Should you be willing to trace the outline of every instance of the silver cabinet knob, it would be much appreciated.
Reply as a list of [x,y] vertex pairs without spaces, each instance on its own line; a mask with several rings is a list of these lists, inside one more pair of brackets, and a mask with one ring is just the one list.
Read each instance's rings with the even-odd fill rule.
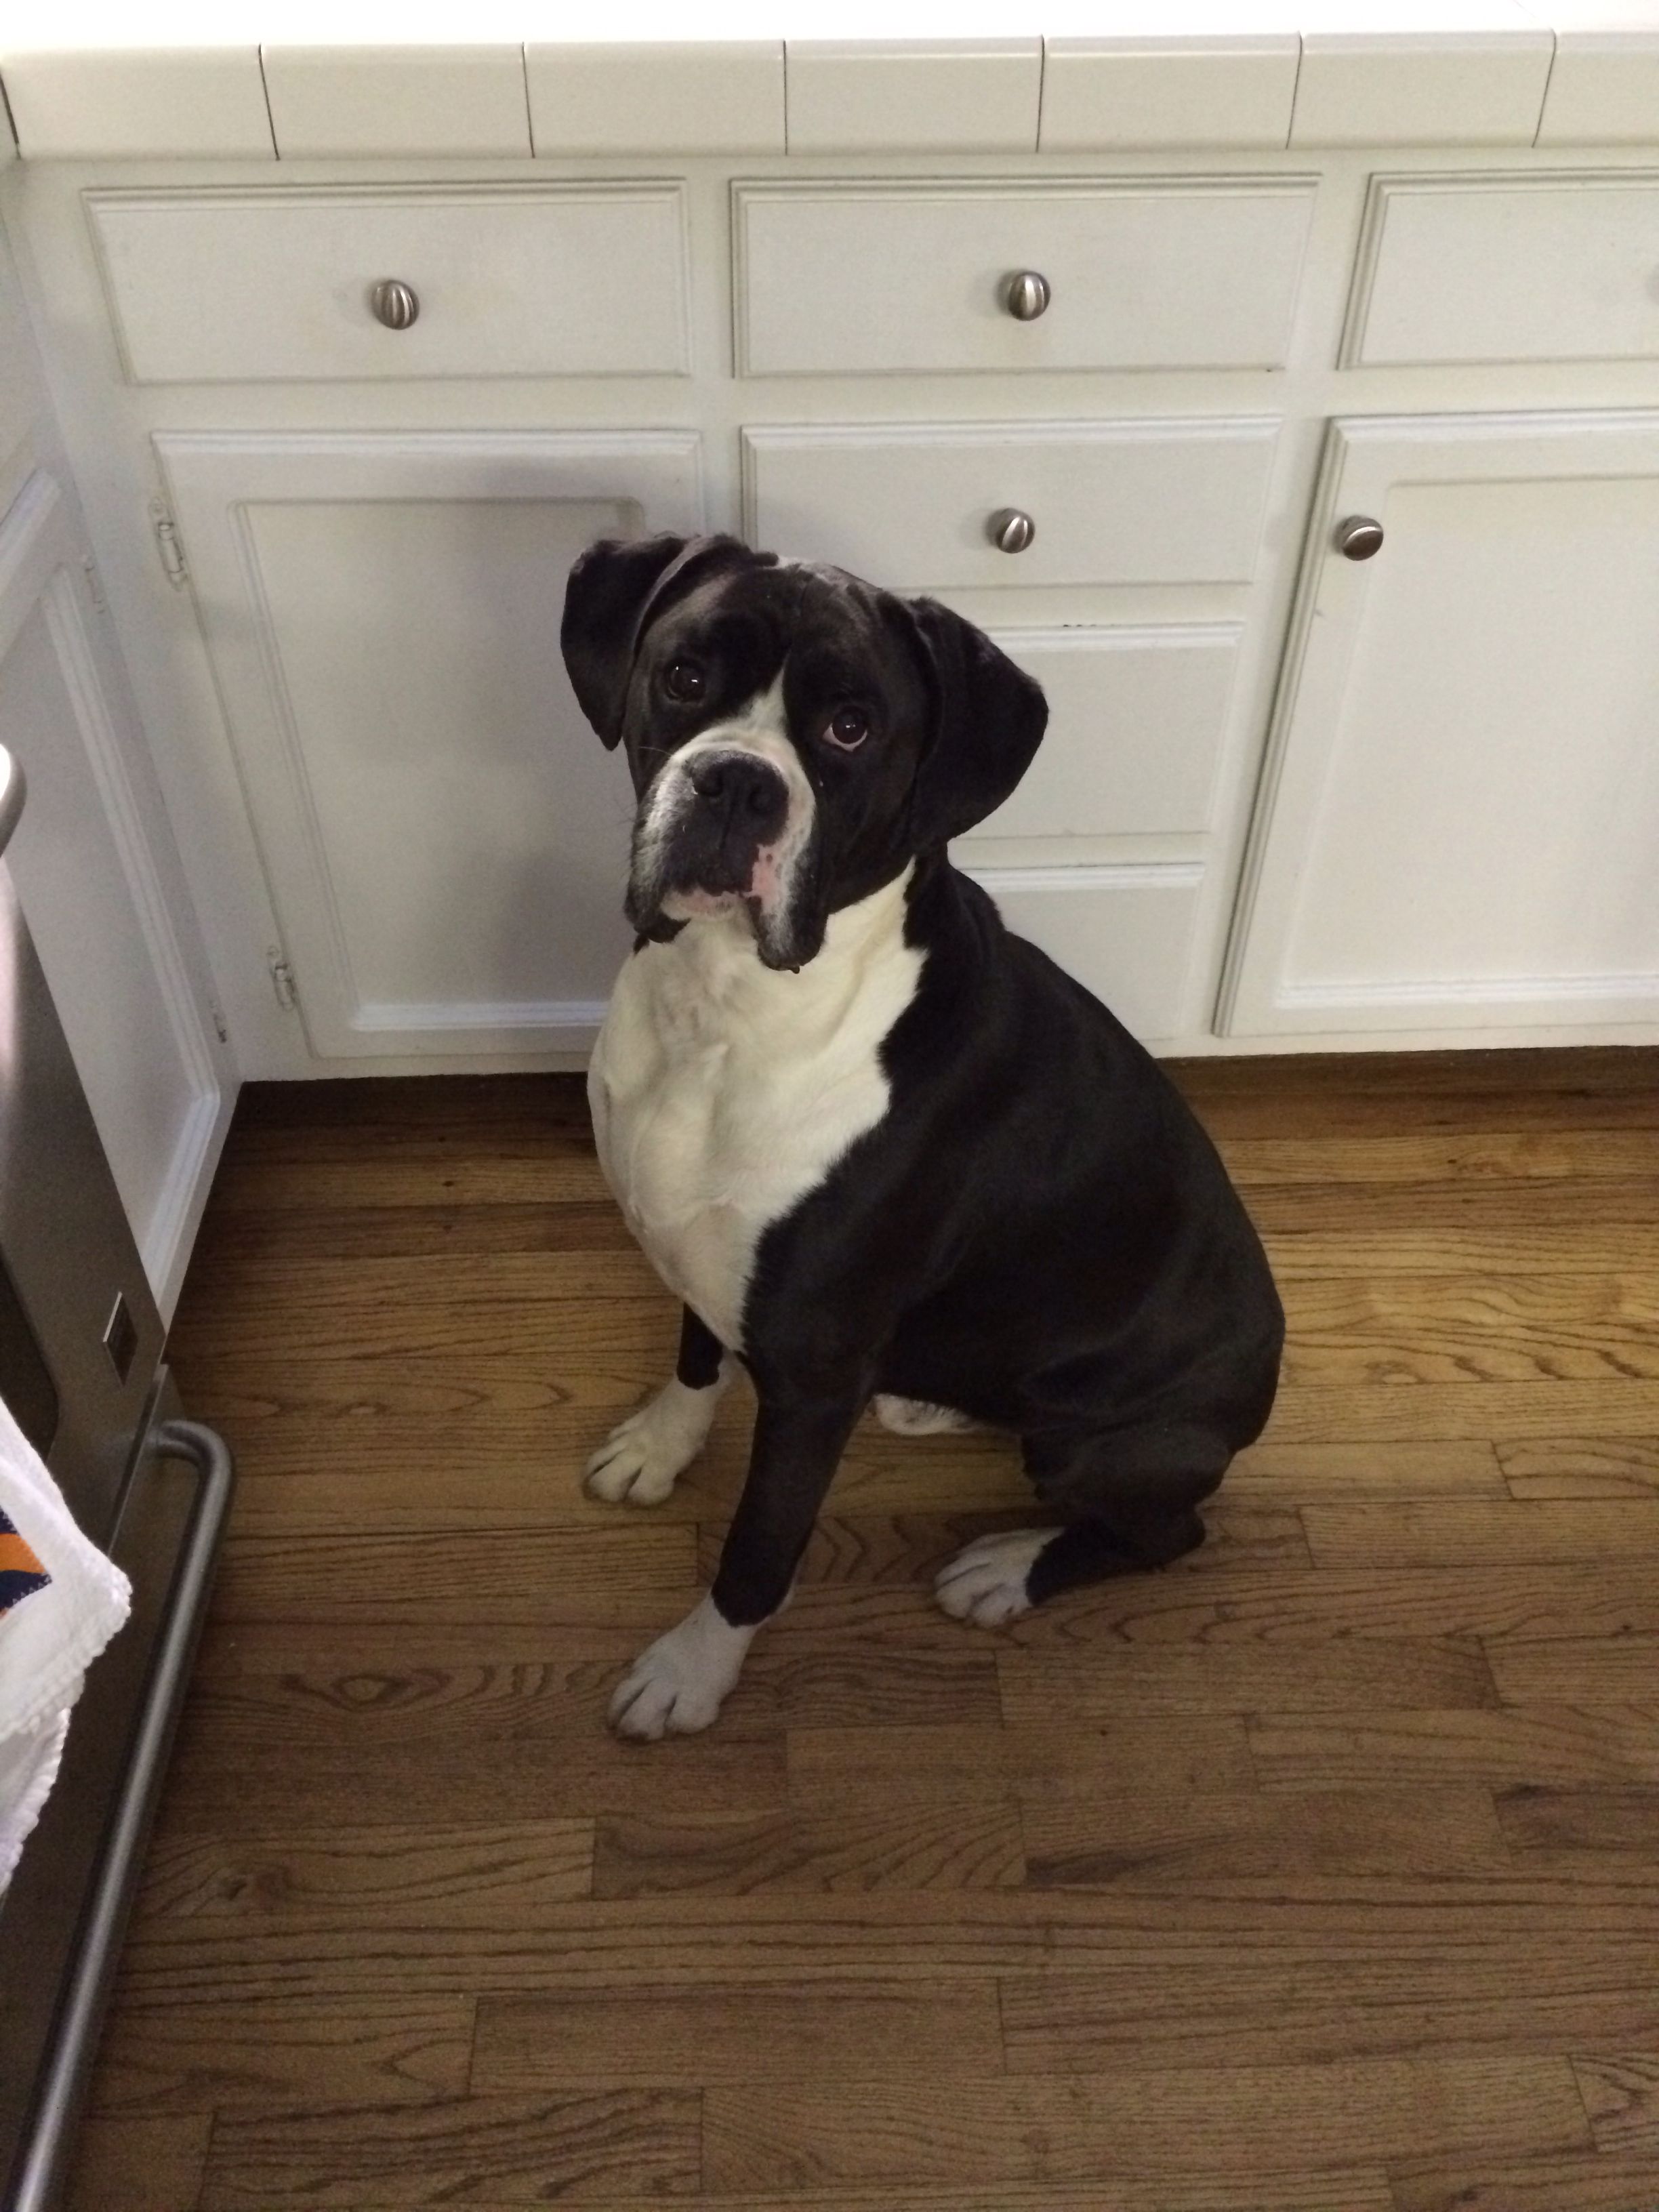
[[1033,321],[1043,314],[1050,304],[1052,295],[1051,288],[1045,276],[1034,270],[1013,273],[1007,280],[1004,295],[1005,303],[1011,316],[1023,322]]
[[1383,526],[1373,518],[1354,514],[1344,519],[1336,526],[1334,538],[1336,549],[1350,561],[1361,562],[1371,558],[1381,548],[1384,540]]
[[374,283],[369,294],[369,303],[375,318],[386,328],[396,331],[406,330],[415,323],[420,312],[420,303],[413,288],[401,280],[386,279]]
[[1029,514],[1014,507],[1005,507],[991,514],[987,526],[988,536],[998,549],[1007,554],[1017,554],[1024,551],[1033,543],[1036,534],[1035,522]]

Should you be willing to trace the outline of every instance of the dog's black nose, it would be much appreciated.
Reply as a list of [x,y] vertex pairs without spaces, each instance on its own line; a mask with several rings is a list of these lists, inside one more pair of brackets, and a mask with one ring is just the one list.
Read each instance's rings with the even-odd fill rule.
[[767,763],[751,756],[727,754],[702,757],[693,761],[689,772],[692,790],[700,799],[723,804],[736,816],[746,815],[757,820],[782,814],[787,796],[778,772]]

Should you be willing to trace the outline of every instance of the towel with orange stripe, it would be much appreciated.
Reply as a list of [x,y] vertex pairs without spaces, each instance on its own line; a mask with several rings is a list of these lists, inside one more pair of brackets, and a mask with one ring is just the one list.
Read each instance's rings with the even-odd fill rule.
[[3,1888],[55,1778],[72,1711],[87,1669],[125,1622],[131,1602],[128,1579],[79,1528],[50,1472],[0,1401],[0,1888]]

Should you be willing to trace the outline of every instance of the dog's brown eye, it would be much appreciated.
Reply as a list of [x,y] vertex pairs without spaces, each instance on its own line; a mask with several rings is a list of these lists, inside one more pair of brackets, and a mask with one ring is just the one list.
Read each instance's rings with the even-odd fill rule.
[[869,720],[862,711],[853,708],[843,708],[833,716],[827,726],[825,733],[830,742],[843,750],[854,750],[864,742],[869,733]]
[[664,677],[664,687],[670,697],[681,703],[692,703],[701,701],[707,692],[707,673],[698,663],[687,659],[677,659],[668,665]]

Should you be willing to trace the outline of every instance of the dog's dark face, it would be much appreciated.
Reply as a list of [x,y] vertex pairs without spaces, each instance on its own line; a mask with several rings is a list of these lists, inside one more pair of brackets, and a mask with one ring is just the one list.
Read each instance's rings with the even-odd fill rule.
[[572,568],[561,638],[577,701],[607,747],[623,743],[639,800],[625,911],[643,935],[666,938],[695,914],[739,909],[750,917],[760,959],[773,968],[797,969],[820,950],[829,915],[892,880],[911,860],[980,822],[1012,791],[1036,750],[1048,715],[1041,690],[969,623],[930,600],[905,601],[838,570],[786,563],[726,537],[597,542]]

